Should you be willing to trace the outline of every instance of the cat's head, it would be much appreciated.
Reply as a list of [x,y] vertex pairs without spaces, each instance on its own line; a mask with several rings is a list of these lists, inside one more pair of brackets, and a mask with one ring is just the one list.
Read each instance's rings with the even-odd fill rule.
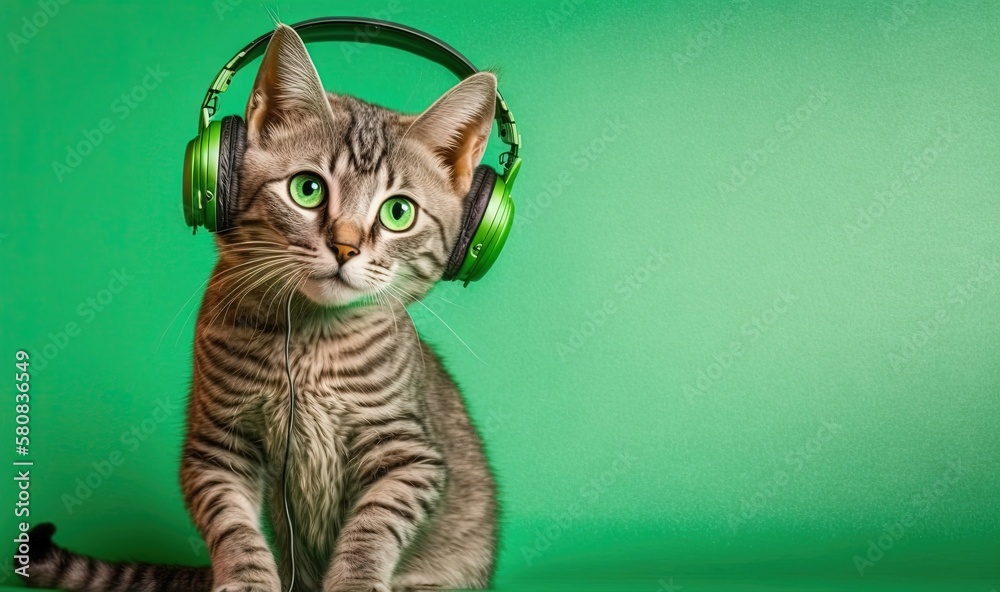
[[423,295],[441,277],[459,233],[474,169],[480,163],[492,125],[496,93],[496,76],[479,72],[456,85],[420,115],[404,115],[351,97],[326,93],[303,43],[292,27],[278,25],[264,56],[246,108],[247,142],[240,170],[238,207],[231,230],[217,235],[220,256],[295,285],[302,295],[323,307],[394,298],[406,301]]

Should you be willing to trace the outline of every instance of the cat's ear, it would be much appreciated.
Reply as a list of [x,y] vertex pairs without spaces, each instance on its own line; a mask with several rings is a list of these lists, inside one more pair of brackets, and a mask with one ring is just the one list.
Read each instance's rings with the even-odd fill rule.
[[468,77],[451,89],[420,115],[411,123],[405,135],[419,140],[436,153],[448,168],[456,191],[464,195],[470,187],[473,172],[482,159],[491,129],[495,112],[497,81],[495,75],[489,72],[481,72]]
[[268,138],[269,134],[279,127],[286,126],[305,117],[312,116],[328,120],[332,119],[332,111],[318,74],[301,39],[293,28],[283,24],[278,24],[269,42],[254,83],[246,109],[246,118],[249,144]]

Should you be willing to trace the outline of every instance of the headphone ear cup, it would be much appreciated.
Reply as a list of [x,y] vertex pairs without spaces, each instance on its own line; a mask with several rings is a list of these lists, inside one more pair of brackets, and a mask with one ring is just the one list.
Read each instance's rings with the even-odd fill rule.
[[216,196],[216,232],[220,232],[230,229],[239,210],[238,206],[239,196],[239,171],[241,167],[246,146],[246,127],[242,118],[236,115],[232,115],[222,118],[219,145],[218,166]]
[[486,165],[480,165],[474,171],[470,189],[464,200],[466,206],[462,225],[458,239],[449,258],[442,279],[449,280],[455,279],[468,255],[469,246],[479,227],[493,192],[497,177],[496,172],[490,167]]

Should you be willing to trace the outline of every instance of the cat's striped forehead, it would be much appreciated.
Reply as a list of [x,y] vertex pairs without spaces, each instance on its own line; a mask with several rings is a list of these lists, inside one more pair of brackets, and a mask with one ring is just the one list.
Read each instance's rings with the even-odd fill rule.
[[[333,117],[300,119],[270,136],[265,150],[255,153],[253,159],[270,170],[270,178],[307,170],[321,174],[330,181],[330,207],[336,216],[358,214],[367,209],[373,197],[388,191],[411,191],[415,189],[411,180],[410,165],[415,161],[433,162],[433,157],[412,144],[401,151],[401,140],[409,120],[397,113],[352,97],[327,93]],[[439,175],[444,178],[444,170]]]
[[384,164],[390,142],[390,127],[396,123],[398,117],[383,109],[352,97],[328,95],[335,118],[343,129],[340,143],[348,157],[351,169],[359,173],[372,173]]
[[331,167],[329,171],[334,183],[333,194],[345,208],[364,207],[366,199],[379,192],[403,190],[407,189],[406,175],[399,156],[401,135],[405,132],[398,114],[352,97],[329,94],[329,99],[333,113],[333,130],[327,146],[331,153]]

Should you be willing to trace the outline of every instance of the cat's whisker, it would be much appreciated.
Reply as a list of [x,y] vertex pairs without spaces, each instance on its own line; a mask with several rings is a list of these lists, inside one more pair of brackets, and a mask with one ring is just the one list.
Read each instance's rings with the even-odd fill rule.
[[[449,324],[442,319],[439,315],[426,305],[420,299],[414,299],[414,302],[421,305],[445,326],[472,354],[476,359],[485,364],[486,362],[460,337]],[[400,288],[392,288],[397,290]]]
[[271,241],[262,241],[250,240],[237,243],[231,243],[224,246],[219,249],[220,254],[224,254],[230,252],[241,249],[253,248],[268,249],[287,251],[291,250],[292,245],[273,242]]
[[[175,314],[171,321],[165,329],[158,341],[157,346],[154,352],[158,352],[162,344],[163,339],[180,314],[188,305],[191,301],[213,278],[218,280],[232,274],[240,267],[251,264],[256,262],[245,262],[223,271],[214,276],[210,276],[197,287],[189,296],[184,303]],[[190,311],[180,330],[182,333],[190,318],[191,314]]]
[[[265,313],[265,318],[271,318],[271,308],[277,300],[279,305],[285,301],[284,294],[287,291],[289,299],[293,296],[298,284],[297,278],[303,277],[308,272],[304,270],[294,270],[284,278],[278,278],[279,281],[283,280],[271,301]],[[257,336],[257,332],[255,330],[247,341],[247,355],[249,355],[249,345],[254,341]],[[258,306],[258,314],[263,300],[270,288],[270,286],[263,296],[261,302]],[[264,329],[262,325],[259,332],[263,335]]]
[[[260,327],[252,326],[252,331],[251,336],[248,341],[251,342],[255,340],[259,334],[263,334],[265,329],[266,319],[270,318],[270,311],[274,300],[283,290],[285,286],[281,282],[283,273],[287,270],[282,270],[281,272],[274,274],[273,281],[267,281],[266,289],[259,296],[256,309],[251,318],[257,319],[261,318],[261,309],[268,294],[273,288],[277,287],[274,295],[268,305],[263,316],[265,323],[260,323]],[[241,309],[240,305],[237,305],[237,311]]]
[[[472,307],[457,303],[444,298],[438,295],[433,293],[433,290],[426,292],[426,296],[431,296],[448,304],[456,307],[461,308],[468,310],[472,310]],[[421,281],[416,277],[401,271],[397,273],[402,277],[418,282]]]
[[[210,281],[214,278],[222,285],[229,281],[233,276],[244,271],[239,268],[259,263],[259,261],[252,261],[236,265],[208,278],[199,287],[194,290],[185,303],[178,311],[162,335],[158,343],[156,352],[158,351],[163,339],[171,326],[179,315],[187,306],[197,293]],[[174,348],[178,344],[180,336],[184,331],[194,312],[198,308],[192,308],[189,312],[179,330],[177,338],[175,339]]]
[[432,293],[428,294],[447,304],[460,308],[466,309],[470,309],[470,307],[448,300],[442,297]]
[[220,254],[220,258],[225,259],[231,257],[239,258],[248,254],[268,254],[272,253],[287,254],[291,252],[287,249],[283,249],[275,247],[251,246],[247,246],[229,249],[225,252]]
[[[212,308],[209,313],[215,313],[207,325],[213,325],[221,312],[223,316],[223,322],[228,315],[228,310],[235,302],[238,297],[242,299],[242,296],[249,292],[260,279],[265,279],[276,271],[284,269],[284,267],[293,265],[293,263],[286,260],[280,260],[267,263],[248,271],[235,287],[230,292],[230,293]],[[225,305],[225,308],[219,312],[219,308]],[[263,275],[254,275],[258,273]]]
[[397,285],[392,285],[392,288],[401,296],[405,298],[409,301],[415,301],[419,299],[412,293]]
[[[276,297],[284,293],[284,289],[288,287],[288,298],[292,297],[296,288],[300,285],[301,281],[307,274],[307,270],[299,270],[291,273],[286,279],[286,285],[276,295]],[[246,345],[244,349],[244,356],[241,362],[246,360],[250,353],[250,346],[255,342],[256,332],[246,341]],[[255,381],[260,379],[267,370],[263,367],[259,367],[254,374]],[[266,314],[270,317],[270,304]],[[278,302],[285,302],[283,295]]]
[[275,4],[273,8],[263,3],[260,5],[265,9],[272,20],[272,25],[276,26],[282,23],[278,14],[278,8]]
[[311,254],[318,254],[319,250],[313,247],[308,247],[295,244],[289,244],[288,247],[289,250],[295,252],[303,252]]
[[[281,283],[268,305],[265,315],[266,319],[271,317],[271,308],[276,302],[280,305],[284,300],[283,294],[287,291],[290,298],[298,287],[299,279],[309,272],[300,268],[299,270],[294,270],[282,278],[277,278]],[[267,290],[264,294],[266,297]]]
[[[393,321],[394,329],[394,335],[398,338],[398,327],[395,313],[392,308],[391,303],[389,305],[389,311]],[[384,288],[380,288],[375,292],[373,294],[378,301],[380,307],[383,307],[384,305],[382,298],[384,294]]]
[[[394,295],[389,290],[386,294],[395,299],[400,305],[403,311],[411,322],[417,342],[416,346],[420,353],[422,372],[426,372],[426,367],[424,358],[423,349],[420,344],[419,333],[417,330],[414,320],[406,308],[405,304],[401,299]],[[387,290],[393,287],[390,283],[385,286]]]
[[[394,333],[397,338],[399,334],[398,324],[397,321],[397,317],[392,307],[392,303],[386,299],[385,301],[389,308],[390,313],[392,316],[394,327]],[[379,299],[381,303],[383,296],[386,296],[386,294],[379,292]]]
[[280,256],[270,257],[248,262],[251,267],[241,270],[241,274],[234,274],[227,277],[224,281],[219,284],[220,288],[229,284],[236,284],[228,286],[227,291],[230,294],[235,294],[241,287],[246,285],[250,280],[254,278],[256,273],[264,271],[276,265],[290,262],[287,256]]
[[372,275],[382,278],[391,279],[392,275],[389,271],[383,267],[372,264],[365,265],[365,270],[369,272]]
[[254,249],[228,253],[222,257],[222,261],[232,261],[241,262],[254,261],[266,257],[276,256],[295,257],[299,257],[300,255],[288,252],[287,250],[278,250],[276,249],[268,250]]
[[[212,278],[210,275],[209,277],[196,288],[187,299],[183,305],[178,310],[159,338],[157,345],[154,351],[154,355],[157,354],[162,344],[163,339],[169,331],[171,327],[176,321],[180,314],[190,303],[197,293],[201,291]],[[194,309],[189,313],[180,329],[180,333],[183,333],[184,329],[186,326]]]
[[224,243],[220,249],[220,252],[234,247],[252,244],[265,245],[279,247],[283,248],[289,246],[289,244],[276,241],[249,238],[251,239],[241,241]]
[[418,79],[412,88],[407,98],[401,111],[405,112],[408,108],[410,102],[413,96],[415,91],[419,86],[422,80],[427,69],[426,66],[420,70],[420,73]]
[[278,277],[273,286],[269,286],[262,295],[257,310],[258,314],[265,298],[272,287],[277,286],[274,294],[271,298],[264,313],[264,318],[271,318],[271,314],[272,308],[276,302],[280,305],[283,300],[283,295],[289,288],[290,278],[299,272],[299,270],[293,270],[288,274],[283,277]]
[[[270,269],[255,278],[244,288],[240,291],[238,303],[235,296],[231,299],[229,304],[226,309],[227,311],[235,303],[235,310],[237,314],[241,309],[242,303],[246,296],[253,292],[258,286],[282,273],[291,269],[297,264],[293,261],[286,261],[274,264]],[[223,317],[223,321],[225,321],[225,316],[226,312]]]
[[246,260],[242,260],[235,264],[225,268],[222,273],[220,273],[218,277],[222,277],[228,275],[233,275],[225,273],[227,272],[241,268],[280,259],[291,259],[287,253],[275,253],[273,254],[268,254],[255,258]]

